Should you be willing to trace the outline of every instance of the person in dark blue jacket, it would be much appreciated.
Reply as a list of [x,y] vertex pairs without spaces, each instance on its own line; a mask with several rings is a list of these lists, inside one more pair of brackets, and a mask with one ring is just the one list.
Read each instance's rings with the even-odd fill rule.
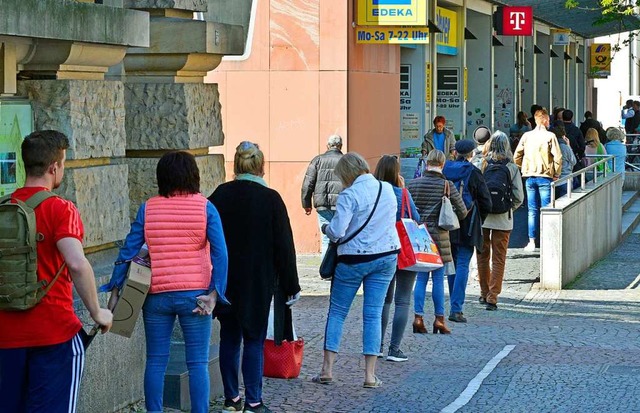
[[[385,331],[389,318],[391,303],[395,301],[395,309],[392,327],[392,332],[387,359],[389,361],[401,362],[408,360],[407,356],[399,349],[406,327],[409,314],[409,306],[414,283],[416,278],[416,272],[397,269],[388,288],[382,314],[382,337],[380,354],[382,357]],[[374,175],[378,180],[390,183],[396,196],[398,205],[396,217],[396,222],[402,218],[402,194],[406,191],[408,198],[408,205],[405,206],[404,217],[410,217],[419,222],[420,216],[411,196],[404,187],[404,180],[400,173],[400,163],[396,156],[384,155],[378,163]]]
[[450,297],[450,311],[449,320],[456,322],[467,322],[463,314],[463,308],[469,272],[469,265],[475,248],[482,252],[483,245],[482,222],[491,211],[492,205],[491,196],[488,189],[481,171],[469,162],[473,155],[476,146],[473,140],[459,140],[455,146],[457,157],[455,161],[446,163],[442,171],[445,177],[454,183],[461,193],[464,202],[469,212],[465,218],[460,221],[460,229],[450,232],[452,251],[455,268],[455,274],[447,274]]

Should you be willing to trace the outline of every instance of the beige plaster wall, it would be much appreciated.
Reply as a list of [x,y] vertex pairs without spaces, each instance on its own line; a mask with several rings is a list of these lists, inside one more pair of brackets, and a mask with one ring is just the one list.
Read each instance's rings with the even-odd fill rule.
[[361,152],[374,168],[380,154],[399,152],[399,70],[400,52],[398,46],[356,46],[353,38],[351,2],[339,0],[263,0],[259,1],[250,57],[243,61],[225,61],[205,78],[207,82],[218,83],[226,144],[212,150],[225,155],[227,179],[233,179],[233,156],[239,141],[250,140],[259,144],[267,159],[266,178],[269,184],[281,194],[288,208],[298,252],[318,252],[320,247],[316,213],[306,217],[301,206],[300,190],[308,162],[326,149],[326,138],[335,132],[344,137],[347,149]]

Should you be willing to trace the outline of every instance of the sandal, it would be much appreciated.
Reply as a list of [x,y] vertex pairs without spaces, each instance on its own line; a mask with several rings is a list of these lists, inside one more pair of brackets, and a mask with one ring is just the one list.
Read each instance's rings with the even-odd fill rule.
[[311,380],[312,382],[317,384],[328,385],[333,383],[333,379],[331,378],[326,377],[322,377],[319,375],[315,375]]
[[381,386],[382,385],[382,381],[375,376],[374,375],[375,381],[373,382],[364,382],[363,387],[366,388],[377,388]]

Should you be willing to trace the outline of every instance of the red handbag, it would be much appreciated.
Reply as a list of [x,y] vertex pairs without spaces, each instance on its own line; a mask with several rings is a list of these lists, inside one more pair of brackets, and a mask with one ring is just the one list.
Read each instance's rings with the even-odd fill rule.
[[280,346],[275,345],[274,339],[266,339],[264,343],[264,363],[263,376],[267,377],[289,379],[299,377],[303,359],[304,347],[304,341],[301,337],[293,341],[284,340]]

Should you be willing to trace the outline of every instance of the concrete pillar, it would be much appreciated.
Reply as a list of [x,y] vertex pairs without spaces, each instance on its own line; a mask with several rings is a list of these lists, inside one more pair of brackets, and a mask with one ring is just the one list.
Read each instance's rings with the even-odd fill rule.
[[[576,56],[577,44],[573,41],[566,49],[565,61],[567,69],[567,79],[566,83],[567,97],[567,107],[571,109],[575,115],[575,120],[579,123],[582,119],[583,112],[580,113],[577,100],[577,71]],[[571,59],[567,59],[568,56]]]
[[525,111],[529,116],[533,116],[529,112],[532,104],[536,103],[536,78],[535,74],[536,64],[536,56],[534,48],[535,42],[535,31],[533,36],[524,37],[523,64],[522,73],[520,110]]
[[579,113],[583,113],[587,110],[591,110],[594,114],[595,118],[598,119],[597,113],[597,108],[593,107],[588,99],[587,88],[587,78],[586,74],[587,66],[587,59],[586,48],[584,44],[579,44],[577,48],[576,60],[577,88],[577,104]]
[[467,27],[477,39],[466,40],[467,46],[466,50],[467,56],[468,80],[468,98],[466,112],[466,131],[465,136],[469,137],[477,126],[484,125],[491,127],[492,107],[492,101],[491,96],[493,92],[492,83],[491,54],[486,52],[491,49],[492,29],[491,16],[469,10],[467,14]]
[[515,105],[515,94],[516,90],[514,61],[516,52],[515,45],[515,37],[511,36],[496,36],[503,46],[493,46],[494,60],[493,96],[494,114],[494,119],[493,130],[501,130],[507,134],[514,118],[514,113],[517,109]]
[[565,89],[565,62],[563,57],[564,55],[564,46],[552,46],[550,48],[551,74],[551,95],[550,114],[554,107],[565,107],[566,104],[565,99],[566,90]]
[[545,107],[551,111],[550,88],[551,90],[550,71],[551,60],[550,55],[549,35],[538,31],[536,33],[536,43],[537,49],[535,50],[536,56],[536,77],[535,81],[536,89],[536,102],[532,102]]

